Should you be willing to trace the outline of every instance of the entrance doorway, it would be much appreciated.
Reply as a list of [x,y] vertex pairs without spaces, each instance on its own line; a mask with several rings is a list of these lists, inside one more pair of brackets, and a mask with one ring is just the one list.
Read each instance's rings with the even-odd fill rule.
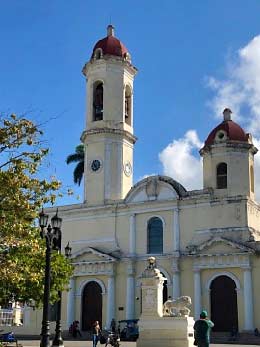
[[238,321],[237,298],[236,285],[234,281],[230,277],[222,275],[214,279],[211,284],[210,289],[211,316],[211,318],[215,325],[212,331],[230,332],[234,329],[238,330]]
[[82,331],[88,331],[92,329],[93,324],[95,321],[99,321],[101,327],[102,325],[102,289],[100,285],[96,282],[95,281],[91,281],[85,285],[82,296]]

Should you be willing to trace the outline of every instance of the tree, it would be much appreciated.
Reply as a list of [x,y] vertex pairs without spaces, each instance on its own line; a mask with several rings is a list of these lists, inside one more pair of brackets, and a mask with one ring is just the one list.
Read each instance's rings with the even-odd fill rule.
[[85,151],[84,146],[85,145],[81,144],[77,146],[75,150],[75,153],[71,154],[67,157],[66,162],[67,164],[74,163],[76,162],[77,164],[75,168],[73,173],[74,183],[79,185],[80,186],[83,176],[84,172],[84,165]]
[[[12,115],[5,117],[0,115],[0,296],[2,303],[12,299],[22,301],[28,301],[32,299],[38,304],[42,301],[43,291],[45,260],[45,241],[40,238],[39,229],[35,221],[37,219],[40,208],[45,204],[54,203],[60,184],[57,180],[48,181],[38,177],[41,165],[49,150],[42,147],[41,138],[42,133],[38,126],[28,119]],[[51,297],[53,302],[57,297],[57,291],[65,288],[72,273],[72,268],[69,262],[63,255],[52,251],[52,282]]]

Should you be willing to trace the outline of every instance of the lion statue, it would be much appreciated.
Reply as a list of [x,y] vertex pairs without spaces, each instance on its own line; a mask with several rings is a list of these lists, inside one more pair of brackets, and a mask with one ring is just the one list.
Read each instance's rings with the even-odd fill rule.
[[166,316],[180,317],[189,316],[190,312],[190,309],[188,308],[191,304],[191,298],[188,296],[182,296],[174,300],[168,300],[164,303],[163,308],[163,315]]

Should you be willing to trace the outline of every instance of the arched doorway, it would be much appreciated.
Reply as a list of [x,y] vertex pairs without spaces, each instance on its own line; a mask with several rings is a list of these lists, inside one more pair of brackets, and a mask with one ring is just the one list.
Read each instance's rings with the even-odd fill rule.
[[96,282],[95,281],[91,281],[86,284],[83,291],[82,296],[82,329],[83,331],[87,331],[91,330],[93,324],[97,319],[102,327],[102,289],[100,285]]
[[211,282],[210,289],[211,316],[211,318],[215,325],[213,329],[215,331],[229,332],[233,329],[238,330],[238,321],[237,300],[236,283],[229,277],[224,275],[220,275]]

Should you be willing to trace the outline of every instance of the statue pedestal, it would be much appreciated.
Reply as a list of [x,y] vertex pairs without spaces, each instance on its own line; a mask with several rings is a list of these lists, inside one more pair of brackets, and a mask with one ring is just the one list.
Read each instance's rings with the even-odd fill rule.
[[194,339],[194,333],[193,329],[194,323],[194,319],[191,317],[149,317],[141,316],[141,317],[138,323],[139,325],[139,338],[137,341],[137,347],[160,347],[158,346],[167,347],[193,347]]

